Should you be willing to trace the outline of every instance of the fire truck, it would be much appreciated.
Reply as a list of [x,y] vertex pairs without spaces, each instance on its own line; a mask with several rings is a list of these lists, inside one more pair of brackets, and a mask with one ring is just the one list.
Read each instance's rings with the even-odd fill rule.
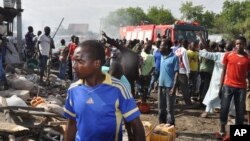
[[157,36],[161,36],[164,35],[173,42],[176,40],[187,40],[190,42],[199,40],[199,39],[196,34],[198,31],[202,33],[203,38],[207,40],[208,38],[208,34],[204,26],[202,26],[197,22],[187,22],[179,20],[174,23],[175,24],[169,25],[158,25],[152,24],[148,25],[132,26],[121,27],[120,30],[120,38],[125,38],[128,40],[132,40],[136,39],[141,40],[146,40],[146,38],[153,41],[153,42],[157,40]]

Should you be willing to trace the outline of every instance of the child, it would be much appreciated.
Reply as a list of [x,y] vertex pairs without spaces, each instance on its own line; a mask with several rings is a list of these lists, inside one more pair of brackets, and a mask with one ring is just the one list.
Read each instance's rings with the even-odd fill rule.
[[75,63],[73,66],[74,71],[80,80],[72,84],[69,88],[65,106],[65,117],[68,118],[68,122],[65,139],[66,141],[77,140],[92,140],[107,141],[122,140],[122,129],[121,125],[122,117],[129,123],[133,131],[132,135],[135,141],[145,141],[145,135],[143,127],[139,117],[140,113],[131,94],[121,82],[107,74],[102,74],[101,67],[105,62],[105,52],[101,44],[93,40],[89,40],[82,43],[75,51],[73,56]]

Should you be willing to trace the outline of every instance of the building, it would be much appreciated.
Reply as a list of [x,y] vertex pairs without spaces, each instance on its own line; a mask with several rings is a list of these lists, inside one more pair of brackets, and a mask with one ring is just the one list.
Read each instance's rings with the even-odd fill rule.
[[72,34],[86,34],[84,33],[88,32],[89,28],[89,24],[83,23],[79,24],[69,24],[68,28],[68,32]]

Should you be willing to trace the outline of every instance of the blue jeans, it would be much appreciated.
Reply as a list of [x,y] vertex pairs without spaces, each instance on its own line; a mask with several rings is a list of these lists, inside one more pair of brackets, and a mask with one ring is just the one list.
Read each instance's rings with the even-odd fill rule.
[[168,123],[172,125],[175,125],[174,111],[175,101],[176,96],[175,94],[171,96],[170,97],[169,92],[171,88],[167,87],[159,87],[158,93],[158,97],[159,105],[158,103],[159,113],[159,123]]
[[0,51],[0,85],[3,85],[7,83],[7,80],[5,75],[5,71],[3,67],[3,59],[4,57],[2,53]]
[[64,80],[65,78],[65,76],[67,68],[67,61],[66,60],[62,60],[61,62],[60,60],[59,69],[59,78]]
[[235,109],[236,115],[236,125],[241,125],[244,123],[245,105],[246,93],[246,89],[244,88],[237,88],[225,85],[223,87],[223,93],[221,99],[221,108],[220,117],[220,121],[222,125],[226,125],[228,120],[228,117],[229,109],[232,97],[234,96]]
[[152,88],[153,90],[154,84],[154,83],[158,81],[160,71],[159,73],[159,70],[154,70],[153,74],[151,75],[151,79],[148,91],[148,96],[150,95]]

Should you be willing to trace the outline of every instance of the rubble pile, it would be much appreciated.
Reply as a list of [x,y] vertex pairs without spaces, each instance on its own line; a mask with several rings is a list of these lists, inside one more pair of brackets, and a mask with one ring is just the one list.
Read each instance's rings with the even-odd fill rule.
[[45,83],[38,83],[39,77],[37,69],[35,71],[23,68],[22,66],[7,66],[5,71],[9,86],[9,89],[7,90],[0,91],[0,140],[17,140],[24,141],[28,140],[41,141],[63,141],[63,135],[65,130],[66,120],[63,116],[63,108],[65,101],[66,91],[69,86],[71,82],[69,81],[60,80],[55,74],[51,74],[46,78]]

